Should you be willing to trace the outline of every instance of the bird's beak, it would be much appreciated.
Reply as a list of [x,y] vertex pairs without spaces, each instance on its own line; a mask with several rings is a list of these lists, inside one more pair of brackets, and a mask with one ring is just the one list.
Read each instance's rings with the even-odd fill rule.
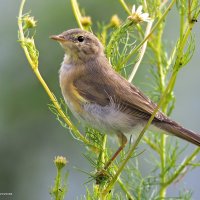
[[66,41],[66,39],[62,36],[64,35],[54,35],[50,36],[51,39],[61,42]]

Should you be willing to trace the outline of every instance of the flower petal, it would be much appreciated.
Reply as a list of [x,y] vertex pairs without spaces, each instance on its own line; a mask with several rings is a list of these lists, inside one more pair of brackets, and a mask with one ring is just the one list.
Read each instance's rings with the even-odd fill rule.
[[142,18],[148,18],[149,17],[149,13],[143,13],[139,16]]
[[136,9],[135,10],[135,5],[133,5],[132,10],[132,14],[135,13]]
[[137,8],[136,12],[139,16],[142,12],[142,5],[141,5]]

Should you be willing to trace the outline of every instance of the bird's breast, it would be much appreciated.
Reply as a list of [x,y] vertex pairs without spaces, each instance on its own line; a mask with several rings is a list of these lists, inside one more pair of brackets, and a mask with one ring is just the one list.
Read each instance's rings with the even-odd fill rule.
[[60,85],[63,97],[64,97],[66,103],[70,109],[74,114],[81,114],[83,111],[82,106],[85,102],[86,104],[86,100],[81,96],[80,95],[76,89],[76,88],[74,85],[74,81],[77,77],[78,76],[77,72],[73,69],[75,66],[65,65],[67,64],[62,64],[60,71]]

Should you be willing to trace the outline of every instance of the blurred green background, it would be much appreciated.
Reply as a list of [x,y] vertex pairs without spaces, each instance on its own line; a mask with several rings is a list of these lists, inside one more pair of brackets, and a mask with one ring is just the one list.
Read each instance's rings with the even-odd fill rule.
[[[13,196],[0,196],[0,199],[30,200],[41,199],[50,199],[48,192],[53,183],[55,175],[55,169],[53,160],[56,155],[61,155],[66,156],[69,161],[68,167],[69,173],[69,191],[66,199],[74,199],[81,194],[85,193],[85,186],[82,184],[86,181],[87,176],[73,167],[78,167],[89,172],[89,165],[85,160],[82,155],[86,148],[78,142],[74,140],[68,132],[55,120],[55,116],[49,111],[48,107],[49,99],[28,65],[23,52],[17,40],[17,18],[20,0],[0,0],[0,111],[0,193],[7,192],[12,192]],[[26,7],[26,11],[32,11],[32,13],[38,21],[37,33],[35,38],[37,46],[40,52],[40,70],[44,78],[57,97],[61,97],[58,81],[58,72],[63,56],[63,52],[59,45],[49,39],[50,35],[59,33],[67,29],[73,28],[77,27],[72,11],[69,0],[62,0],[58,1],[52,0],[45,1],[35,0],[27,0]],[[199,65],[200,47],[200,23],[198,22],[195,27],[196,41],[196,51],[192,60],[187,67],[183,69],[179,75],[175,89],[175,94],[177,99],[175,109],[173,113],[172,118],[181,123],[186,127],[200,133],[200,125],[199,120],[200,106],[199,102],[200,96],[200,69]],[[122,19],[126,15],[121,8],[119,2],[114,0],[80,0],[80,5],[85,8],[87,14],[92,16],[93,21],[103,21],[108,22],[110,18],[114,13],[118,13]],[[189,172],[183,180],[185,188],[192,189],[194,193],[192,198],[198,200],[200,195],[199,184],[200,168]],[[167,26],[165,36],[172,44],[177,40],[178,20],[172,11],[169,17],[169,23]],[[142,66],[137,75],[134,83],[139,86],[147,80],[144,66]],[[169,190],[169,194],[175,195],[179,189],[179,185],[175,185]]]

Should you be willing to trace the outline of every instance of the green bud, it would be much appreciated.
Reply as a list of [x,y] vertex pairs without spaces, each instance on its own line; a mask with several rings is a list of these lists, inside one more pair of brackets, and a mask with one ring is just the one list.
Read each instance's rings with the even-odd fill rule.
[[30,29],[36,27],[36,25],[37,21],[33,19],[35,18],[30,16],[31,15],[27,15],[23,17],[24,27],[24,29]]
[[81,20],[81,24],[85,27],[91,26],[92,25],[92,21],[90,16],[83,16],[85,17],[81,17],[80,22]]
[[113,15],[111,18],[110,22],[111,26],[115,27],[119,27],[121,23],[121,21],[117,15]]
[[57,156],[56,158],[55,156],[54,162],[56,166],[58,169],[62,169],[67,163],[67,161],[65,157],[61,156]]

